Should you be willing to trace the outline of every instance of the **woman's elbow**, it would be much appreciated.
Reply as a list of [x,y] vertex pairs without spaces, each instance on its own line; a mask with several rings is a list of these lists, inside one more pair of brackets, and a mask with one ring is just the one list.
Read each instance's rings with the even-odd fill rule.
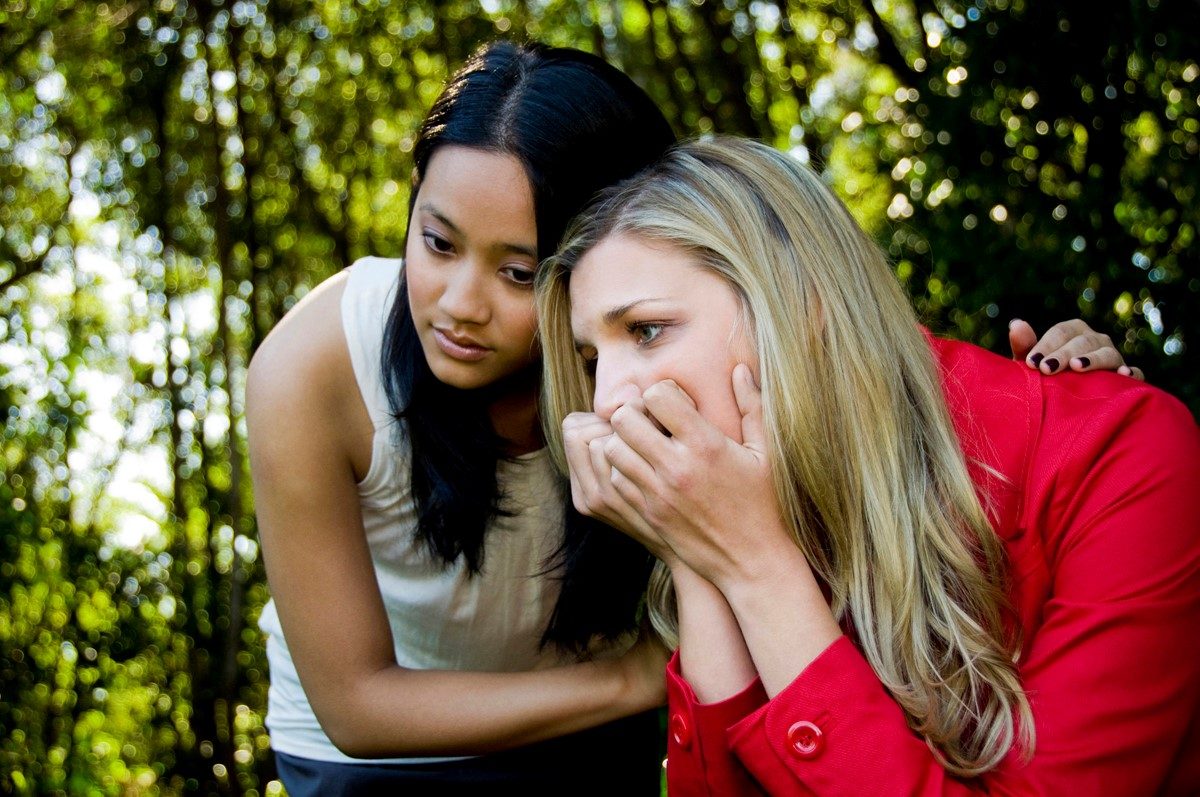
[[[377,739],[373,738],[370,732],[369,723],[362,722],[360,717],[349,711],[335,711],[318,712],[317,718],[330,742],[343,754],[353,758],[368,759],[386,757],[389,751],[381,750]],[[391,755],[396,755],[396,751],[390,751]]]
[[362,675],[354,680],[358,687],[344,685],[333,694],[326,694],[312,701],[314,713],[328,739],[342,753],[353,758],[370,759],[401,757],[410,754],[406,740],[395,736],[395,729],[388,730],[388,721],[377,714],[381,702],[378,690],[370,685],[370,676]]

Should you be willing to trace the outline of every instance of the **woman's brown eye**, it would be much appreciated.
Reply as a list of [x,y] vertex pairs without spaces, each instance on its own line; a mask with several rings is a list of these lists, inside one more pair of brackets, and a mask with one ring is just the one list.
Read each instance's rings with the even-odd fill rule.
[[513,282],[520,285],[532,285],[534,281],[534,272],[528,269],[515,267],[508,267],[503,271],[509,279]]
[[423,237],[427,246],[433,251],[440,254],[449,254],[452,250],[452,246],[447,240],[431,232],[424,232]]

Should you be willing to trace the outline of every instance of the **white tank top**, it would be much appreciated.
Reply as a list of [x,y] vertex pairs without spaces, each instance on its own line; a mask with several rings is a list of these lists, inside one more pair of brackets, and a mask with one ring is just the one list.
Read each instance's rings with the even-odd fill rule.
[[[495,520],[488,533],[483,573],[469,578],[461,559],[449,566],[432,559],[426,547],[415,539],[416,513],[410,490],[409,452],[402,425],[392,417],[382,381],[381,354],[384,329],[398,286],[402,260],[365,257],[351,266],[341,302],[343,326],[357,383],[375,429],[369,471],[358,487],[364,529],[390,623],[397,663],[407,668],[485,671],[521,671],[562,664],[552,645],[540,651],[538,644],[558,596],[558,581],[552,577],[537,577],[561,540],[565,497],[545,448],[498,465],[498,478],[516,514]],[[266,633],[270,679],[267,724],[274,750],[320,761],[356,761],[337,750],[322,730],[301,687],[272,599],[264,608],[258,625]],[[414,763],[446,759],[372,759],[378,763]]]

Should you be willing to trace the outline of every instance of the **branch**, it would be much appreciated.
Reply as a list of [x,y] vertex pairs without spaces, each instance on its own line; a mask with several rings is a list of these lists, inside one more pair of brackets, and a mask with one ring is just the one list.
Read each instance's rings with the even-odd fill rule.
[[42,270],[45,264],[46,254],[44,253],[33,261],[26,261],[17,255],[4,239],[0,236],[0,263],[11,263],[14,269],[13,273],[0,282],[0,293],[3,293],[6,289],[27,277]]
[[872,26],[875,31],[878,44],[877,48],[881,62],[892,69],[901,81],[913,86],[922,82],[922,75],[914,69],[908,62],[901,51],[889,27],[884,21],[875,7],[873,0],[862,0],[861,4],[870,17]]

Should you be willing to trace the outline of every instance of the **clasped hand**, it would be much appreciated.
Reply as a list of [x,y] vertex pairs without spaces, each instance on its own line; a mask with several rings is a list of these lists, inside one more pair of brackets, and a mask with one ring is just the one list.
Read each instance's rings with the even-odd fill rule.
[[741,416],[741,443],[729,438],[700,415],[690,397],[672,380],[660,382],[623,404],[607,421],[593,413],[573,413],[564,420],[563,427],[574,505],[583,514],[598,518],[635,538],[673,569],[683,564],[719,587],[730,580],[753,577],[783,544],[791,546],[777,498],[763,430],[761,395],[747,366],[738,365],[733,372],[733,390]]

